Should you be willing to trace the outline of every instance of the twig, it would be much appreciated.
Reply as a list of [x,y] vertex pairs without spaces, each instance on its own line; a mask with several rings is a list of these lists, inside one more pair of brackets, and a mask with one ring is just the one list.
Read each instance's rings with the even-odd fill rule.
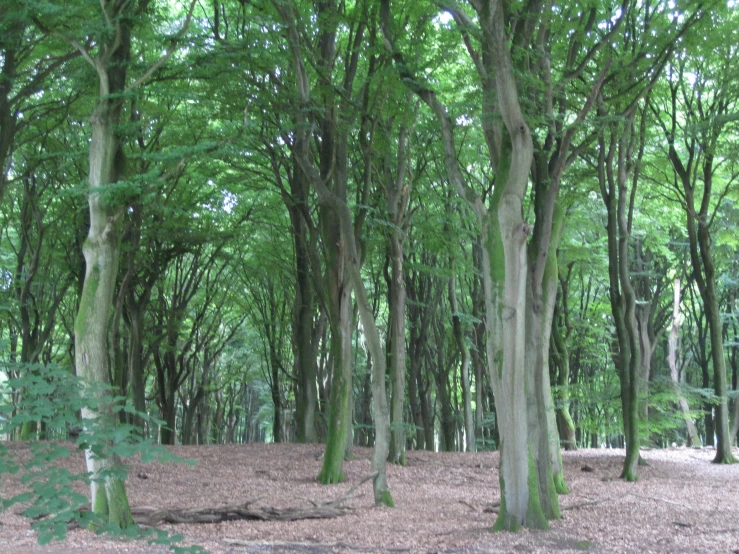
[[477,511],[477,509],[475,506],[468,502],[464,500],[458,500],[458,502],[468,507],[473,511]]
[[172,38],[172,43],[167,51],[142,75],[136,79],[133,83],[126,87],[125,92],[129,92],[136,88],[144,82],[160,68],[165,63],[166,63],[176,50],[175,44],[178,39],[184,35],[190,23],[197,0],[192,0],[184,22],[180,29]]
[[679,506],[684,506],[681,503],[661,498],[642,495],[634,493],[628,493],[615,497],[609,497],[577,504],[570,506],[563,507],[562,510],[572,510],[603,503],[622,499],[628,496],[649,500],[663,502]]
[[661,498],[642,495],[637,494],[633,493],[629,493],[633,496],[639,498],[645,499],[662,502],[679,506],[684,506],[684,504],[682,503]]
[[363,478],[357,483],[353,486],[344,494],[336,499],[323,504],[321,506],[336,506],[347,500],[348,500],[354,497],[354,492],[362,485],[368,481],[374,479],[378,474],[378,472],[373,472]]

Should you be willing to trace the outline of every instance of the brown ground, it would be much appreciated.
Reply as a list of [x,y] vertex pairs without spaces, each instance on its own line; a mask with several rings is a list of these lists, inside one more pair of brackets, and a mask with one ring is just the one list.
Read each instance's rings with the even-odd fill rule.
[[[410,452],[408,467],[389,467],[389,481],[397,508],[374,508],[369,481],[358,490],[362,495],[346,503],[354,509],[350,514],[336,519],[289,522],[232,522],[217,524],[163,526],[186,536],[186,544],[198,544],[216,553],[424,552],[472,553],[569,552],[615,553],[682,552],[739,554],[739,466],[717,466],[710,463],[713,450],[675,449],[642,452],[650,467],[641,468],[641,480],[633,485],[618,480],[623,450],[584,450],[563,455],[570,494],[561,498],[564,519],[553,522],[550,532],[492,533],[491,528],[496,515],[482,510],[499,499],[496,452],[478,454]],[[346,464],[346,483],[324,487],[314,480],[321,466],[321,447],[314,445],[235,445],[173,448],[178,455],[198,460],[198,465],[132,463],[128,488],[132,506],[197,507],[237,504],[260,497],[256,505],[274,507],[308,507],[340,496],[370,472],[369,449],[356,449],[357,459]],[[39,548],[27,521],[16,514],[17,506],[0,514],[0,554],[159,553],[167,550],[144,543],[104,540],[85,530],[72,530],[66,542]],[[17,477],[2,476],[2,497],[17,491]],[[10,448],[21,457],[27,454],[25,447],[13,443]],[[71,467],[79,471],[84,467],[80,456],[71,461]],[[581,471],[587,465],[593,472]]]

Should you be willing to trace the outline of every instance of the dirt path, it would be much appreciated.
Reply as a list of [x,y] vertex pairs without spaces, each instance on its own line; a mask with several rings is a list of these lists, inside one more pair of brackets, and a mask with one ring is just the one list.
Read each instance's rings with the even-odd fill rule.
[[[564,519],[552,523],[552,530],[544,532],[492,533],[494,503],[498,501],[497,453],[478,454],[409,452],[407,467],[389,467],[389,480],[397,508],[373,508],[370,482],[358,489],[363,494],[345,503],[353,509],[350,514],[335,519],[288,522],[237,521],[214,524],[162,526],[186,537],[186,544],[198,544],[214,554],[281,552],[285,553],[428,552],[467,553],[563,553],[574,552],[611,553],[739,553],[739,466],[716,466],[710,463],[712,450],[676,449],[644,451],[643,455],[650,465],[641,469],[641,481],[631,484],[618,481],[623,450],[585,450],[563,455],[570,494],[561,498]],[[194,507],[237,504],[258,498],[256,505],[266,507],[306,507],[337,498],[370,473],[369,449],[357,449],[357,459],[346,464],[346,483],[324,487],[314,480],[321,466],[319,445],[231,445],[173,448],[176,454],[199,461],[197,465],[131,463],[129,494],[133,506]],[[157,554],[168,550],[141,542],[106,541],[85,530],[72,530],[66,542],[40,547],[26,520],[15,514],[16,508],[0,513],[0,554],[64,554],[97,553]],[[5,497],[19,489],[18,476],[2,476],[2,492]],[[81,456],[68,460],[69,468],[80,472],[84,467]],[[21,460],[28,454],[22,445],[9,445]]]

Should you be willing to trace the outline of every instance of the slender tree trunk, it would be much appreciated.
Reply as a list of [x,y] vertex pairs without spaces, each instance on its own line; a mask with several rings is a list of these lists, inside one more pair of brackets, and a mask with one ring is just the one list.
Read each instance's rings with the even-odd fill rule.
[[390,271],[388,283],[388,338],[390,373],[392,395],[391,400],[391,429],[390,462],[406,466],[405,448],[406,444],[406,431],[404,417],[406,374],[406,364],[405,317],[406,295],[403,265],[405,233],[403,229],[411,184],[411,179],[406,184],[407,170],[407,150],[408,146],[407,131],[405,127],[399,129],[397,168],[397,174],[394,180],[389,169],[390,161],[386,159],[386,200],[389,220],[392,224],[387,246],[387,254],[390,264]]
[[[715,270],[711,250],[710,223],[707,215],[711,193],[713,171],[711,154],[707,152],[703,165],[703,198],[699,212],[695,211],[694,189],[689,176],[678,159],[673,145],[669,148],[671,161],[682,182],[687,206],[687,224],[691,261],[695,269],[696,281],[704,307],[711,345],[711,360],[713,367],[714,387],[719,403],[715,408],[715,416],[712,421],[716,437],[716,455],[713,463],[733,463],[737,461],[731,450],[732,441],[729,432],[729,422],[726,371],[720,313],[716,291]],[[712,441],[707,418],[706,433],[706,442]],[[704,369],[704,382],[707,376]]]
[[[556,367],[559,403],[555,404],[557,415],[557,427],[559,431],[560,439],[566,450],[577,450],[576,433],[576,428],[570,413],[569,384],[570,376],[570,368],[569,353],[566,341],[559,326],[553,324],[551,345],[552,359]],[[555,307],[555,321],[558,310]]]
[[[138,414],[146,414],[145,381],[143,357],[143,325],[142,314],[138,308],[130,304],[126,307],[129,331],[128,342],[128,356],[127,356],[129,379],[134,407]],[[144,432],[144,421],[141,416],[136,414],[133,419],[133,424]]]
[[390,280],[388,284],[389,314],[388,342],[389,346],[390,375],[392,386],[391,413],[391,435],[390,462],[406,466],[405,446],[406,438],[404,416],[406,369],[405,322],[405,306],[406,296],[403,275],[403,254],[402,237],[400,231],[394,231],[390,237],[389,252],[391,269],[390,274]]
[[456,292],[456,280],[454,277],[449,280],[449,299],[452,312],[453,326],[453,331],[456,343],[461,356],[461,380],[463,396],[464,425],[466,442],[465,446],[467,452],[472,452],[476,451],[475,442],[475,431],[471,403],[471,388],[469,372],[471,360],[469,349],[466,343],[462,327]]
[[[297,379],[296,408],[296,432],[298,442],[317,442],[316,414],[317,410],[317,372],[315,350],[313,344],[314,323],[314,292],[311,280],[311,260],[307,225],[305,219],[308,212],[307,199],[307,184],[295,155],[293,155],[293,177],[290,181],[291,194],[285,201],[289,211],[293,234],[295,253],[296,281],[295,286],[295,299],[293,315],[293,341],[295,364]],[[310,146],[302,137],[298,137],[294,148],[302,157]]]
[[[715,408],[714,426],[717,439],[716,452],[714,463],[733,463],[737,461],[731,450],[732,441],[729,432],[729,421],[726,370],[721,323],[712,264],[712,260],[705,269],[706,275],[706,287],[704,300],[706,316],[708,323],[711,342],[711,357],[714,370],[714,386],[719,403]],[[710,258],[710,240],[707,231],[700,243],[704,258]]]
[[674,285],[674,292],[672,322],[671,328],[668,340],[668,365],[670,370],[670,374],[678,401],[678,405],[685,421],[688,435],[688,446],[699,445],[698,433],[694,422],[690,414],[688,403],[680,391],[679,378],[677,364],[677,356],[678,336],[680,320],[680,309],[681,281],[675,278]]

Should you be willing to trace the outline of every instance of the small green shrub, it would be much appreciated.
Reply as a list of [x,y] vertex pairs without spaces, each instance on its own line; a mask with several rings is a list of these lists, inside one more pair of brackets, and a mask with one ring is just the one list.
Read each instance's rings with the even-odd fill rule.
[[[168,545],[175,553],[206,552],[199,546],[182,547],[175,544],[182,541],[182,537],[153,529],[143,530],[135,526],[124,530],[101,521],[98,516],[87,509],[89,498],[77,491],[79,483],[89,486],[92,478],[86,470],[75,473],[54,464],[59,460],[71,456],[70,445],[79,450],[88,450],[93,456],[104,458],[115,456],[124,460],[138,455],[143,462],[184,462],[163,447],[153,444],[145,438],[138,427],[125,423],[122,414],[137,415],[149,424],[162,424],[146,414],[136,412],[124,397],[114,396],[112,388],[86,384],[68,370],[55,365],[26,365],[14,367],[11,374],[20,375],[0,383],[0,437],[20,436],[20,428],[30,425],[36,430],[34,438],[29,441],[31,458],[21,467],[11,455],[7,447],[0,442],[0,511],[18,504],[29,504],[21,514],[33,520],[32,526],[38,533],[38,543],[43,544],[66,538],[68,525],[75,521],[81,526],[118,537],[147,539],[151,543]],[[16,496],[5,497],[2,493],[2,476],[22,471],[21,481],[29,490]],[[114,474],[125,481],[128,467],[123,465],[95,477],[101,480]],[[92,419],[81,419],[79,415],[83,406],[103,416]],[[69,439],[74,437],[72,442],[58,442],[38,439]]]

